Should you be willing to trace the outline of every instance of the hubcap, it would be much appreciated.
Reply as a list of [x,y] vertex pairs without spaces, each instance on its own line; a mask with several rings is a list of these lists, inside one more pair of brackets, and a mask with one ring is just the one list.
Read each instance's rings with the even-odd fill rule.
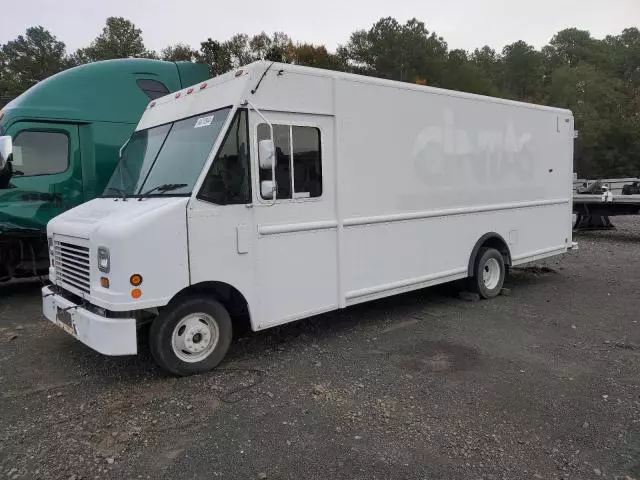
[[181,360],[190,363],[198,362],[208,357],[215,348],[218,342],[219,336],[218,324],[212,316],[204,313],[195,313],[182,318],[174,328],[172,336],[172,348],[175,355]]
[[492,290],[496,288],[500,280],[501,271],[499,262],[494,258],[490,258],[485,264],[483,270],[483,281],[484,285],[487,289]]

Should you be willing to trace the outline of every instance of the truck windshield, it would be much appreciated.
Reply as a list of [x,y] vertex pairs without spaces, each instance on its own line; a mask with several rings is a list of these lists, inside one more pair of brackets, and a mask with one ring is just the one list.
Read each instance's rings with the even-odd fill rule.
[[151,195],[186,195],[190,194],[196,181],[227,118],[231,108],[227,108],[202,114],[144,130],[136,131],[124,149],[121,159],[103,193],[103,197],[135,196],[165,184],[185,184],[182,187],[164,191],[160,189]]

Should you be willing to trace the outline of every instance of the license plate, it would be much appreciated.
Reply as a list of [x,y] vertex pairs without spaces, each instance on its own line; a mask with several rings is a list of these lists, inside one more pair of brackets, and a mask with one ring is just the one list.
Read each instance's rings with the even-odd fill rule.
[[56,315],[56,323],[64,330],[68,333],[75,336],[76,334],[72,319],[71,314],[68,310],[58,308]]

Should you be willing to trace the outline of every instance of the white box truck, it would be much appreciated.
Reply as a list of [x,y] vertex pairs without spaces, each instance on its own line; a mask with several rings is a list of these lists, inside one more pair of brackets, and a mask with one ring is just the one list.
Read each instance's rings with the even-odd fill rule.
[[244,321],[255,331],[366,301],[468,277],[471,285],[485,299],[499,294],[508,267],[564,253],[571,247],[573,119],[571,111],[361,76],[277,63],[258,62],[151,102],[121,154],[120,162],[102,196],[60,215],[48,223],[51,285],[42,288],[44,316],[90,347],[106,355],[136,354],[138,328],[150,322],[150,349],[157,363],[174,374],[184,375],[212,369],[222,360],[230,345],[233,329]]

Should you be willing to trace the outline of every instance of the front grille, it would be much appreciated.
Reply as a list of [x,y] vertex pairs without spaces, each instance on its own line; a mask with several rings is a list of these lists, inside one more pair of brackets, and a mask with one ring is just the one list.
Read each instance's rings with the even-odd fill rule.
[[90,293],[90,267],[89,248],[66,241],[54,240],[54,266],[56,273],[56,282],[66,284],[79,290],[86,293]]

